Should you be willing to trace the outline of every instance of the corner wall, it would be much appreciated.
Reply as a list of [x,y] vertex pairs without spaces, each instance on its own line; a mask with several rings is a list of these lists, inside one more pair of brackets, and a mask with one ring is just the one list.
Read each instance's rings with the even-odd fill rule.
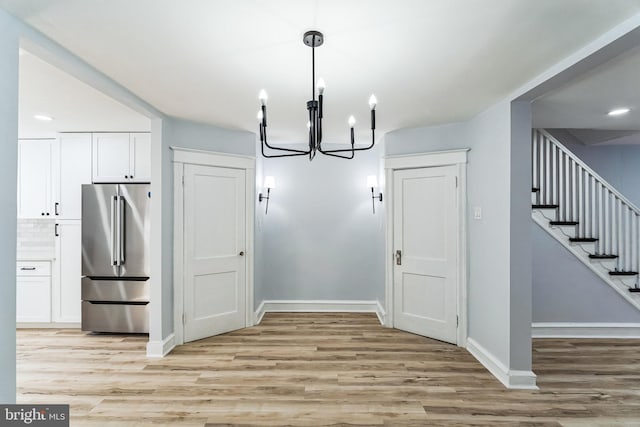
[[319,153],[311,163],[304,157],[259,159],[263,176],[259,178],[259,193],[263,177],[270,174],[275,177],[276,187],[271,193],[268,214],[265,214],[266,201],[256,204],[256,233],[261,247],[260,266],[255,269],[262,272],[256,282],[256,307],[264,300],[313,301],[384,301],[384,239],[383,202],[375,201],[376,214],[372,212],[371,190],[366,186],[367,175],[377,175],[380,183],[379,164],[381,150],[378,145],[371,150],[358,152],[353,160],[337,159]]
[[173,281],[173,232],[174,226],[173,199],[174,195],[173,168],[173,154],[170,147],[177,147],[211,151],[222,153],[255,156],[255,134],[243,131],[235,131],[175,118],[167,118],[162,121],[162,152],[161,156],[162,172],[162,266],[162,334],[149,340],[164,340],[174,332]]
[[0,45],[0,95],[0,168],[3,184],[0,188],[0,203],[2,207],[0,211],[0,260],[0,403],[15,403],[16,395],[16,245],[17,199],[16,195],[17,181],[18,102],[19,31],[13,18],[0,9],[0,26],[1,30]]
[[[512,186],[529,188],[529,171],[517,168],[528,164],[528,136],[530,132],[530,116],[527,104],[519,105],[504,100],[466,122],[423,128],[399,130],[385,135],[386,155],[396,155],[465,148],[470,148],[467,175],[469,264],[468,269],[468,345],[471,352],[507,386],[528,388],[535,385],[535,378],[531,372],[531,340],[530,336],[531,298],[530,236],[520,233],[524,223],[530,229],[530,201],[527,196],[512,198]],[[475,208],[482,209],[482,219],[476,221],[472,214]]]

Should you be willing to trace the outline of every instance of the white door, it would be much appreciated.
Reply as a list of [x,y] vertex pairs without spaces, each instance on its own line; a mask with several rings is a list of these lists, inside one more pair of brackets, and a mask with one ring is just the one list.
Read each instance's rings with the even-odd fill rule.
[[394,326],[400,329],[455,344],[457,340],[457,264],[458,220],[456,166],[444,166],[417,169],[396,170],[393,177],[394,217],[393,231],[395,256],[393,293],[394,309]]
[[130,133],[130,182],[150,182],[151,174],[151,137],[150,133]]
[[90,133],[69,133],[60,135],[58,152],[54,161],[54,212],[57,219],[81,219],[81,184],[90,184],[92,179],[91,160],[92,141]]
[[44,140],[20,140],[18,146],[18,211],[18,218],[51,218],[53,214],[51,207],[51,170],[52,148],[54,140],[48,139]]
[[81,233],[81,220],[70,220],[68,221],[60,221],[56,223],[56,258],[53,264],[52,289],[52,322],[80,323],[81,319]]
[[245,309],[246,281],[245,232],[246,211],[245,200],[245,170],[195,165],[185,165],[184,174],[184,247],[185,254],[184,309],[184,341],[187,342],[246,327]]
[[93,183],[107,183],[128,182],[130,173],[130,156],[129,133],[93,133]]

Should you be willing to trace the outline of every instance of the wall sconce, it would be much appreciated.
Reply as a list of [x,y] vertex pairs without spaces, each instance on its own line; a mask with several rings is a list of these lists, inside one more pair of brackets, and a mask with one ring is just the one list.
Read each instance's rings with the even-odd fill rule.
[[379,199],[380,202],[384,201],[383,200],[383,196],[381,192],[379,192],[377,196],[374,193],[374,188],[378,187],[377,180],[377,179],[375,175],[371,175],[367,177],[367,187],[371,188],[371,192],[372,202],[373,213],[375,214],[375,199]]
[[259,193],[259,203],[266,199],[266,203],[265,216],[268,212],[268,207],[270,195],[270,190],[275,187],[275,181],[273,176],[266,176],[264,181],[264,185],[263,185],[267,190],[267,196],[263,195],[263,193]]

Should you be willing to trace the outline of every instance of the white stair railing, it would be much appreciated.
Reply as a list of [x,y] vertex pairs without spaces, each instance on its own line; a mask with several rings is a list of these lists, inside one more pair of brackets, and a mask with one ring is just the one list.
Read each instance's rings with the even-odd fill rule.
[[[576,238],[572,241],[587,241],[595,239],[595,253],[589,257],[604,258],[608,256],[615,260],[615,269],[609,274],[616,275],[633,275],[639,271],[640,263],[640,210],[545,130],[534,129],[532,137],[532,186],[537,195],[537,204],[544,206],[557,206],[557,220],[569,225],[576,221]],[[637,280],[634,291],[638,290]]]

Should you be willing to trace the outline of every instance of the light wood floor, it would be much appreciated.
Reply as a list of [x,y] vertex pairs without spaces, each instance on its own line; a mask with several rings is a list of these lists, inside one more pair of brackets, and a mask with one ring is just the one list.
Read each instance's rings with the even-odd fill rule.
[[342,314],[281,313],[265,315],[262,325],[179,347],[163,360],[149,360],[144,357],[146,336],[87,335],[76,330],[18,330],[18,403],[70,403],[72,426],[201,426],[246,425],[309,426],[317,425],[456,426],[640,426],[640,340],[535,340],[533,360],[540,391],[506,391],[465,349],[380,326],[374,314]]

